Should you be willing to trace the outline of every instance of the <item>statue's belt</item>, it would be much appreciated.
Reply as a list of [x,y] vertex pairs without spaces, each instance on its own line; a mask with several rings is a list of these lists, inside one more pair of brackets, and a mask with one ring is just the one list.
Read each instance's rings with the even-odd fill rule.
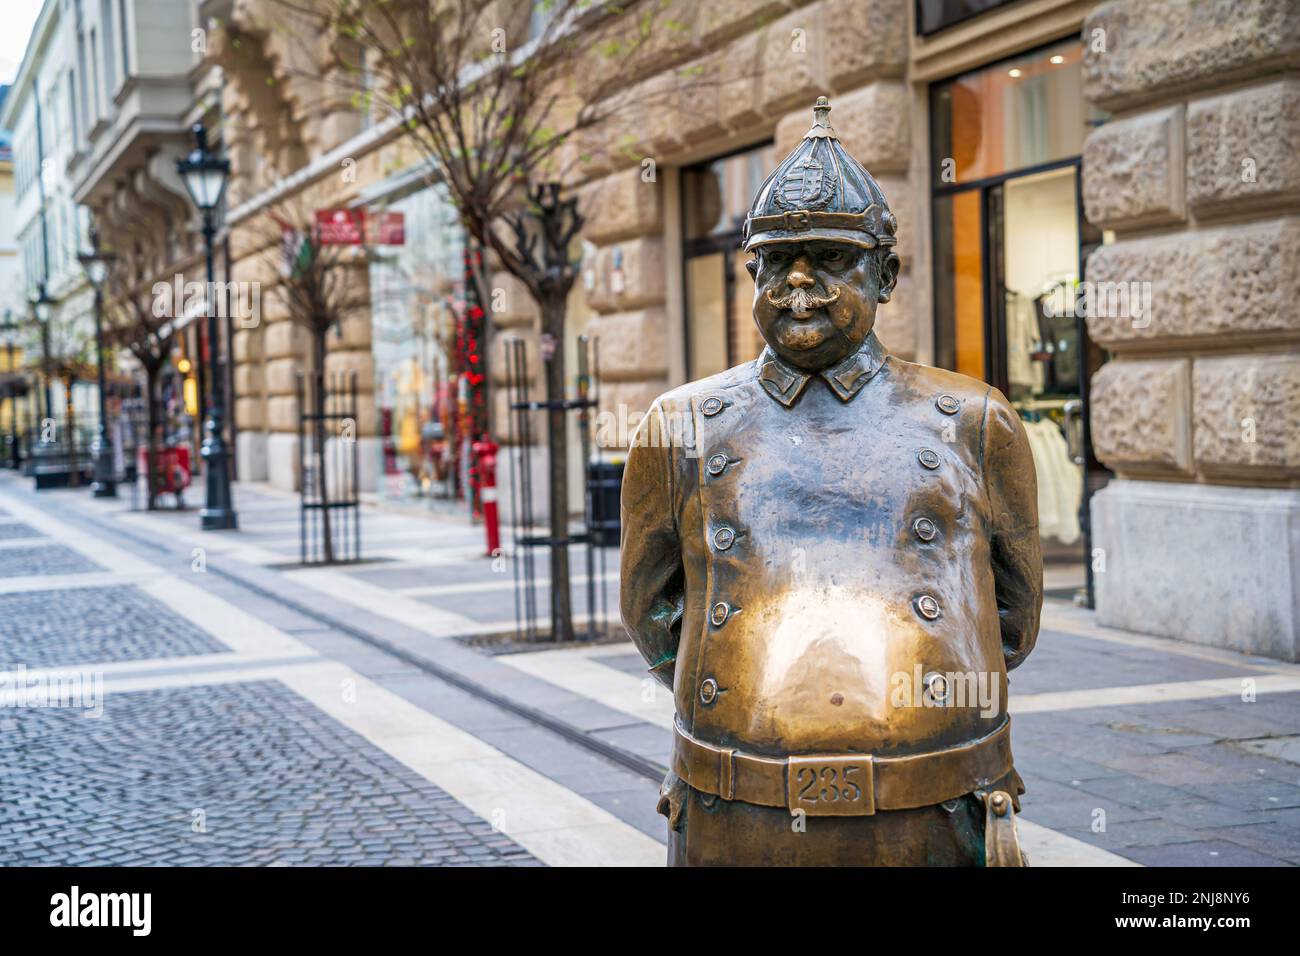
[[701,742],[676,723],[672,770],[694,789],[727,799],[760,805],[786,807],[792,812],[804,811],[807,815],[872,815],[878,810],[897,810],[935,805],[983,789],[1012,771],[1009,716],[997,729],[983,738],[955,747],[914,755],[881,757],[864,754],[799,755],[782,758],[758,756]]

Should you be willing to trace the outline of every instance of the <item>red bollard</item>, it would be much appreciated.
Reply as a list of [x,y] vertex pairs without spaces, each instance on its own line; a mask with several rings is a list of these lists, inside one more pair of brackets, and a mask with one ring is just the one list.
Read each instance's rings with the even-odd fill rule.
[[496,484],[496,456],[499,449],[498,445],[486,437],[472,444],[472,449],[478,460],[478,480],[487,540],[487,556],[495,558],[500,548],[499,514],[498,509],[498,492]]

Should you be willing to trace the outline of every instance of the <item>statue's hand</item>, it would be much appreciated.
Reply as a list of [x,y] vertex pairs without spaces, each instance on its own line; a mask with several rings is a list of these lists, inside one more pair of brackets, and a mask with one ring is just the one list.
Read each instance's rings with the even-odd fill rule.
[[669,829],[678,832],[681,828],[682,817],[689,791],[688,785],[670,770],[662,782],[656,807],[656,811],[668,818]]

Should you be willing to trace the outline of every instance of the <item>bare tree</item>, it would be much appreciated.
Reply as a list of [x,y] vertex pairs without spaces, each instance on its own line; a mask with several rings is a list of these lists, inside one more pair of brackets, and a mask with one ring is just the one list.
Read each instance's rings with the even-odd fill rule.
[[114,250],[105,284],[105,341],[127,349],[141,366],[146,378],[146,508],[153,511],[156,506],[157,447],[160,427],[158,387],[160,374],[173,349],[181,303],[172,302],[170,308],[161,307],[159,298],[143,278],[150,272],[146,255],[138,243]]
[[356,271],[366,266],[368,253],[365,246],[332,245],[323,243],[313,221],[300,209],[279,208],[268,212],[266,228],[261,245],[268,260],[280,273],[279,293],[283,296],[291,320],[306,331],[312,343],[312,365],[309,394],[317,415],[313,437],[316,466],[316,489],[319,496],[325,561],[332,564],[334,556],[326,465],[324,422],[320,415],[325,409],[327,386],[325,371],[327,337],[332,330],[339,330],[344,319],[353,314],[367,314],[371,304],[367,283],[355,281]]
[[[361,109],[384,108],[429,161],[430,174],[444,184],[470,235],[519,280],[540,309],[545,372],[552,583],[551,637],[559,641],[573,637],[568,552],[568,487],[564,336],[567,298],[580,271],[575,240],[584,222],[574,200],[560,192],[584,160],[581,138],[616,115],[654,108],[650,100],[659,95],[676,107],[681,85],[628,91],[651,71],[690,57],[690,44],[679,42],[686,28],[672,17],[677,6],[666,0],[595,3],[591,0],[554,0],[490,3],[474,0],[272,0],[285,27],[302,36],[313,54],[324,42],[333,61],[313,78],[319,95],[344,95]],[[678,72],[679,81],[689,81],[689,72]]]

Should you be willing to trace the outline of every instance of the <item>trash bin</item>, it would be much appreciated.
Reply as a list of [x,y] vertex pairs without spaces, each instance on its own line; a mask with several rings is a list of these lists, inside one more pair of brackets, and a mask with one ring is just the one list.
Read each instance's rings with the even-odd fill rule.
[[621,484],[624,468],[624,462],[621,458],[607,461],[594,460],[589,463],[587,481],[589,528],[594,544],[599,547],[618,547],[620,539]]

